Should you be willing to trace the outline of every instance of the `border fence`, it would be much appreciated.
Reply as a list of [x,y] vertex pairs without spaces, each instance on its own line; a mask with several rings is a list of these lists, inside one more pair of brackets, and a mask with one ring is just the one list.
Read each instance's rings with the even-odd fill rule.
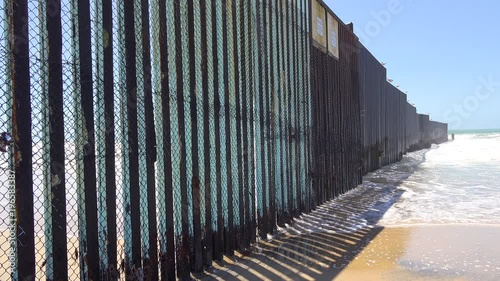
[[7,151],[0,154],[0,280],[163,280],[184,279],[236,251],[248,250],[259,237],[263,239],[301,214],[357,186],[367,172],[400,159],[407,151],[447,139],[447,125],[429,120],[428,115],[419,115],[403,93],[386,81],[385,68],[359,43],[351,25],[345,25],[322,1],[308,0],[2,0],[0,10],[0,131],[5,132],[0,141]]

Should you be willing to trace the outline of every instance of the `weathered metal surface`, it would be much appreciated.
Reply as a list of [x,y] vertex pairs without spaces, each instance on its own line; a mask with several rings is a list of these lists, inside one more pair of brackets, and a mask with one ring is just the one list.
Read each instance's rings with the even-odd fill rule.
[[35,278],[35,251],[33,209],[33,178],[31,118],[31,107],[30,84],[28,27],[26,23],[28,15],[28,4],[26,0],[14,0],[10,2],[9,13],[10,30],[8,32],[11,38],[10,47],[12,54],[5,63],[12,63],[10,76],[12,80],[12,134],[14,138],[14,174],[15,196],[15,236],[17,240],[14,246],[17,263],[11,275],[21,280],[30,280]]

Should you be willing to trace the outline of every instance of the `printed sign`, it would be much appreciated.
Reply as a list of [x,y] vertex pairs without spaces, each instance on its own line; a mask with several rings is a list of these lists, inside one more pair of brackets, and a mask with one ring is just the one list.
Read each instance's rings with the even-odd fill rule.
[[334,16],[328,13],[328,49],[329,53],[338,59],[339,57],[339,25],[338,21],[334,18]]
[[330,35],[331,40],[330,42],[332,47],[335,48],[337,47],[337,33],[335,31],[331,31]]
[[315,0],[311,0],[312,12],[312,35],[314,40],[320,45],[325,48],[327,48],[326,28],[325,23],[326,25],[326,11],[324,7]]
[[319,17],[317,17],[317,34],[321,36],[323,36],[323,20]]

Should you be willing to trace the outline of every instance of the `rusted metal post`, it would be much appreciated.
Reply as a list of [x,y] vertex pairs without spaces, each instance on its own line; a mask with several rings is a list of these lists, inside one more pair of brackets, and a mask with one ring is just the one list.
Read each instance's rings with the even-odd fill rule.
[[163,186],[159,186],[161,190],[160,194],[164,194],[163,204],[164,208],[159,209],[160,225],[164,224],[160,233],[160,251],[159,255],[161,280],[175,280],[175,252],[174,229],[174,204],[173,183],[172,160],[172,140],[171,133],[172,127],[170,109],[171,107],[169,83],[173,73],[169,69],[169,60],[174,60],[175,54],[168,54],[168,44],[173,44],[173,42],[168,43],[169,36],[167,32],[173,32],[167,28],[167,7],[165,1],[158,1],[158,19],[159,57],[160,66],[159,67],[162,79],[160,83],[160,98],[156,101],[161,111],[161,129],[158,133],[161,139],[159,142],[163,151],[163,159],[158,159],[159,162],[163,162],[163,169],[157,172],[163,173],[164,179]]
[[74,28],[76,58],[79,63],[76,67],[75,95],[76,102],[75,106],[78,113],[76,131],[79,140],[77,148],[78,153],[83,156],[83,160],[77,167],[80,179],[78,188],[79,190],[80,236],[80,264],[81,278],[85,280],[100,280],[98,240],[97,213],[96,159],[95,146],[94,112],[93,101],[92,57],[91,38],[91,27],[90,4],[88,0],[74,1],[72,3],[73,7],[77,9],[77,13],[75,21],[77,24]]
[[11,12],[10,20],[11,46],[10,46],[12,62],[11,70],[13,103],[12,112],[12,123],[14,142],[14,162],[15,204],[16,229],[17,243],[15,251],[17,260],[17,268],[15,268],[12,276],[22,280],[33,280],[36,274],[35,265],[34,227],[33,196],[33,184],[31,114],[29,49],[28,16],[28,5],[27,0],[11,0],[10,5]]
[[50,246],[47,266],[50,267],[46,275],[47,279],[58,280],[64,280],[68,278],[67,250],[66,231],[66,203],[65,170],[64,122],[63,101],[62,57],[61,4],[59,0],[54,0],[50,7],[46,7],[46,21],[48,44],[48,106],[49,106],[48,115],[50,130],[49,141],[50,139],[50,173],[49,177],[50,191],[51,195],[49,201],[51,220],[49,224],[51,237],[47,237]]
[[140,202],[139,161],[139,157],[138,152],[139,148],[138,129],[138,102],[137,91],[138,87],[137,76],[136,54],[137,46],[135,32],[137,32],[135,26],[135,13],[140,12],[135,9],[133,1],[124,1],[124,20],[125,40],[126,82],[126,104],[127,132],[126,137],[128,141],[128,150],[125,152],[128,159],[128,177],[129,181],[128,186],[128,202],[124,201],[125,207],[125,216],[128,217],[129,225],[124,226],[130,230],[129,240],[126,246],[125,268],[126,276],[132,277],[138,274],[142,267],[141,242]]
[[106,269],[106,276],[107,280],[116,280],[118,276],[117,246],[116,205],[117,194],[115,176],[116,178],[115,149],[115,135],[114,84],[114,73],[113,66],[114,62],[113,49],[113,21],[112,0],[102,0],[102,16],[103,22],[102,29],[107,32],[109,37],[108,44],[104,46],[103,55],[103,71],[104,79],[103,83],[104,95],[104,119],[106,131],[105,132],[105,165],[106,177],[105,181],[106,191],[106,223],[107,259],[108,263]]

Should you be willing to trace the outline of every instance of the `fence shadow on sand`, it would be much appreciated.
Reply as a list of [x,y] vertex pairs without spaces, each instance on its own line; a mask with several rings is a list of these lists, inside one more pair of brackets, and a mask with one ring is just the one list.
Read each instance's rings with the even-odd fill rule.
[[398,200],[405,191],[399,187],[403,181],[413,174],[417,166],[412,167],[411,171],[406,171],[395,176],[393,180],[388,180],[381,175],[389,173],[399,173],[395,169],[396,165],[390,165],[377,172],[378,175],[369,174],[361,186],[350,192],[320,206],[314,211],[309,214],[304,214],[294,220],[293,224],[279,230],[277,235],[266,240],[260,240],[253,247],[253,251],[249,253],[235,253],[234,257],[224,257],[223,261],[215,262],[211,268],[207,268],[202,274],[193,275],[193,279],[208,280],[333,280],[384,228],[376,224],[383,216]]

